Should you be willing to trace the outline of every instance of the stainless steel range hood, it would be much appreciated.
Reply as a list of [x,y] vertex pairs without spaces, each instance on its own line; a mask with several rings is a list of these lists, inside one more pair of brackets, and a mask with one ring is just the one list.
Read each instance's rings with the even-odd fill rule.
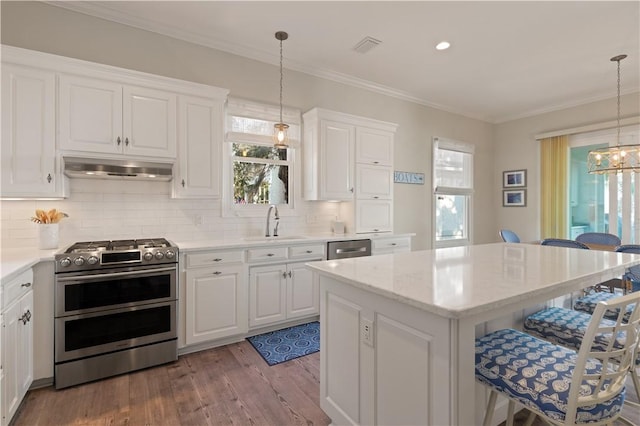
[[172,164],[168,163],[123,160],[101,159],[70,157],[64,157],[64,174],[71,178],[115,179],[170,181],[172,178]]

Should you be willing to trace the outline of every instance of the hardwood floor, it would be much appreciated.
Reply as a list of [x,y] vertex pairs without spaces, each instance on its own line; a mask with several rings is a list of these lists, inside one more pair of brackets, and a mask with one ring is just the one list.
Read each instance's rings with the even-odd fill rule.
[[[62,425],[270,425],[328,425],[330,420],[319,407],[319,353],[269,367],[247,341],[183,356],[174,363],[57,391],[50,387],[29,392],[11,426]],[[640,409],[626,406],[623,411],[625,417],[640,424]],[[627,398],[637,401],[630,379],[627,388]],[[524,418],[518,415],[515,425],[523,424]],[[534,425],[543,425],[538,419]],[[616,421],[615,426],[624,424]]]
[[104,380],[57,391],[50,387],[29,392],[11,426],[60,425],[309,425],[328,425],[330,420],[319,407],[319,353],[269,367],[247,341],[183,356],[173,363]]

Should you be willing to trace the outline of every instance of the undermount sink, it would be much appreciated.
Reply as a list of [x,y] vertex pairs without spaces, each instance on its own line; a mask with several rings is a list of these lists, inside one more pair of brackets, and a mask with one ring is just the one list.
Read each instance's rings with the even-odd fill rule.
[[305,236],[288,235],[290,236],[276,236],[266,237],[262,236],[256,237],[247,237],[243,238],[244,241],[249,242],[269,242],[286,241],[290,241],[307,239],[308,238]]

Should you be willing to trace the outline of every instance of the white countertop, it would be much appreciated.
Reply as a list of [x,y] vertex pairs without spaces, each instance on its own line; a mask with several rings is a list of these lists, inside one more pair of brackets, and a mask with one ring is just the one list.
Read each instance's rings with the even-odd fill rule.
[[[358,239],[371,239],[410,236],[414,236],[414,233],[394,234],[390,233],[370,234],[339,234],[327,233],[320,234],[293,236],[269,237],[271,238],[253,237],[245,238],[239,237],[222,240],[173,241],[182,253],[183,252],[212,249],[240,248],[280,244],[286,245]],[[0,280],[4,281],[12,278],[41,261],[53,261],[55,253],[65,249],[68,245],[51,250],[40,250],[36,248],[2,249],[0,253]]]
[[526,244],[495,243],[479,245],[338,260],[311,262],[306,265],[314,271],[332,277],[349,284],[448,318],[460,318],[498,309],[515,301],[523,301],[530,297],[566,288],[568,293],[582,282],[602,282],[622,275],[627,267],[640,263],[640,255],[593,250],[584,250]]
[[384,233],[362,234],[343,234],[321,233],[319,234],[291,235],[286,235],[275,237],[236,237],[227,239],[213,240],[185,241],[173,241],[179,248],[181,252],[211,249],[219,249],[282,245],[294,245],[333,241],[372,239],[373,240],[378,239],[398,237],[413,237],[416,233]]
[[54,255],[59,249],[49,250],[41,250],[37,248],[22,248],[18,249],[3,249],[0,253],[0,278],[3,282],[11,279],[32,266],[42,261],[53,261]]

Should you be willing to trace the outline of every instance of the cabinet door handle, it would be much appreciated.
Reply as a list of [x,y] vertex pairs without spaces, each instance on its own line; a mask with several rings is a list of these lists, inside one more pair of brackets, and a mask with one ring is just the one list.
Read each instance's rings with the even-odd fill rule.
[[376,228],[377,229],[373,229],[374,232],[378,232],[380,230]]
[[348,190],[352,193],[354,192],[354,188],[352,187]]
[[31,286],[33,284],[30,282],[25,283],[21,284],[21,287],[25,287],[27,288]]
[[185,186],[185,181],[186,180],[182,179],[181,184],[184,189]]
[[51,174],[48,174],[47,178],[47,182],[50,183],[51,183],[53,179]]
[[129,145],[129,141],[128,137],[126,138],[125,139],[125,145],[128,146]]
[[211,261],[216,262],[218,262],[222,260],[221,258],[215,258]]
[[290,278],[292,277],[292,273],[290,270],[287,275],[288,275],[289,279]]
[[379,161],[373,161],[373,164],[379,164]]
[[287,272],[286,271],[282,273],[283,278],[286,279],[287,275]]
[[120,146],[121,144],[121,138],[119,135],[117,138],[117,145]]
[[389,244],[392,246],[396,246],[398,244],[394,243]]
[[25,313],[27,321],[28,322],[30,322],[30,320],[32,316],[31,312],[29,311],[31,310],[27,310],[26,315]]
[[272,257],[275,255],[272,253],[267,253],[266,256],[268,257]]
[[379,199],[379,196],[373,196],[373,199]]
[[213,271],[213,275],[220,275],[223,273],[219,271],[215,271],[214,273]]
[[306,250],[306,253],[309,254],[313,253],[313,251],[311,250]]

